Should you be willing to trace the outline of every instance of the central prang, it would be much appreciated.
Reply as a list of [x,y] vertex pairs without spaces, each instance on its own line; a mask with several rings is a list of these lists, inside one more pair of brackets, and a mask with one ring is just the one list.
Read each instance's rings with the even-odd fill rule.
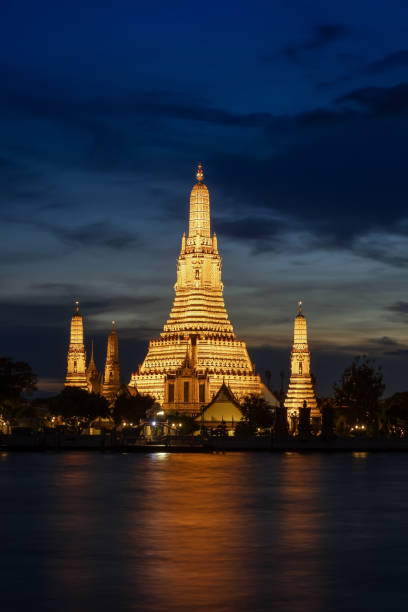
[[248,394],[261,392],[261,380],[249,358],[245,343],[237,340],[225,308],[221,275],[222,267],[215,232],[211,237],[210,224],[210,200],[201,163],[197,170],[197,182],[190,193],[189,224],[188,238],[183,233],[181,249],[178,261],[174,304],[159,340],[151,340],[146,358],[137,373],[132,374],[130,384],[136,387],[140,393],[153,395],[166,411],[176,410],[190,414],[198,414],[201,408],[213,398],[224,382],[228,385],[237,400]]

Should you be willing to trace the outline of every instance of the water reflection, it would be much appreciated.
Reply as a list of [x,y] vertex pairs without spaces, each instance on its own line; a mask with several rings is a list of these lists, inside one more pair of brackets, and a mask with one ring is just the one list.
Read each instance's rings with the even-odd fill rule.
[[138,582],[138,593],[148,605],[159,608],[165,605],[166,610],[191,610],[226,609],[230,606],[238,610],[248,605],[253,594],[253,586],[245,569],[251,561],[249,557],[251,536],[244,505],[245,501],[247,470],[244,455],[236,456],[233,464],[210,455],[197,456],[189,455],[169,455],[159,464],[157,460],[148,462],[146,472],[150,495],[142,500],[138,510],[140,518],[145,527],[141,532],[132,532],[135,537],[134,546],[145,551],[142,577]]
[[333,455],[269,454],[183,455],[160,453],[154,455],[74,453],[24,455],[11,453],[0,462],[2,493],[0,523],[3,527],[1,577],[2,609],[9,611],[23,609],[46,612],[143,610],[147,612],[216,610],[253,611],[274,609],[295,611],[403,610],[408,604],[405,582],[408,565],[406,553],[408,542],[408,491],[405,486],[408,456],[369,453],[366,457],[343,454]]

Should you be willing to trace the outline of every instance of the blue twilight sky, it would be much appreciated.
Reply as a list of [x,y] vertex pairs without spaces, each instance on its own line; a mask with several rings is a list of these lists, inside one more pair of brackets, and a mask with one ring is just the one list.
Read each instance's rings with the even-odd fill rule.
[[245,339],[259,371],[272,370],[272,384],[278,387],[280,370],[288,371],[292,326],[298,298],[303,299],[308,322],[312,364],[321,392],[326,394],[354,355],[366,353],[383,365],[388,392],[407,389],[408,326],[407,246],[408,224],[408,3],[401,0],[232,2],[42,1],[16,1],[2,5],[0,24],[0,277],[1,353],[29,361],[39,375],[42,390],[56,389],[64,378],[69,321],[77,296],[85,319],[87,343],[94,337],[97,366],[104,366],[106,337],[112,319],[117,320],[124,382],[144,358],[148,339],[158,335],[171,307],[181,236],[187,225],[188,200],[197,161],[202,160],[210,192],[213,226],[219,237],[227,309],[239,338]]

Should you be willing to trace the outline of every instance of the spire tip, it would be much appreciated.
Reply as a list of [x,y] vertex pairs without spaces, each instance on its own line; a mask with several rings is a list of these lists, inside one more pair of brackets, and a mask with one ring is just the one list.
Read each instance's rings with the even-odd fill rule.
[[298,302],[298,315],[302,315],[303,309],[302,301],[300,299]]
[[204,176],[203,171],[202,165],[201,162],[198,164],[196,176],[198,181],[200,182],[203,181]]

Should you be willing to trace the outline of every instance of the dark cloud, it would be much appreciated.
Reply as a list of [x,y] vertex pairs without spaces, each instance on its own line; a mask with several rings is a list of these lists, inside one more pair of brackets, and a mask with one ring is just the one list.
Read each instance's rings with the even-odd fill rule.
[[111,126],[110,130],[101,123],[102,118],[118,119],[124,116],[131,118],[142,128],[145,119],[163,117],[169,119],[188,121],[195,121],[217,125],[243,127],[262,127],[276,119],[272,114],[265,112],[237,113],[214,106],[208,98],[190,96],[185,93],[172,90],[150,89],[142,89],[118,93],[89,94],[86,90],[68,94],[59,90],[55,81],[50,81],[45,89],[31,88],[31,78],[11,83],[3,78],[4,85],[8,92],[6,109],[12,106],[13,110],[48,119],[61,121],[69,125],[88,129],[95,134],[96,141],[111,144],[118,136]]
[[386,351],[384,354],[388,356],[405,357],[408,355],[408,349],[396,349],[398,350],[390,351]]
[[395,313],[398,315],[400,315],[405,318],[406,316],[408,319],[408,302],[402,301],[398,301],[388,306],[387,305],[385,309],[390,312]]
[[282,230],[283,224],[275,219],[266,217],[260,217],[255,216],[251,217],[246,217],[238,219],[217,219],[216,223],[217,231],[225,236],[237,239],[257,240],[256,241],[268,239],[277,234]]
[[392,87],[378,87],[374,86],[357,89],[350,92],[337,98],[335,102],[338,104],[351,104],[371,115],[380,116],[408,116],[408,83],[401,83]]
[[306,42],[287,46],[281,50],[281,54],[292,61],[297,62],[307,52],[319,50],[338,40],[347,36],[350,32],[350,28],[344,24],[326,24],[324,25],[319,25],[315,27],[311,36]]
[[47,226],[49,230],[62,240],[70,244],[88,247],[104,247],[114,250],[124,250],[136,246],[140,244],[138,237],[134,233],[114,225],[108,222],[96,222],[73,228],[63,228],[50,225]]
[[371,338],[367,340],[370,344],[382,347],[398,346],[399,342],[396,340],[387,336],[381,336],[383,337],[375,338]]
[[[85,319],[106,313],[118,312],[117,318],[120,326],[120,312],[131,311],[143,307],[150,307],[159,303],[161,298],[154,296],[101,296],[97,295],[91,296],[92,291],[84,286],[62,285],[58,283],[43,284],[33,285],[32,289],[38,290],[38,294],[31,294],[30,300],[22,302],[9,300],[0,302],[0,319],[7,322],[10,327],[20,326],[25,327],[36,326],[40,329],[46,328],[65,329],[69,322],[74,310],[74,301],[80,299],[80,309]],[[107,327],[110,323],[108,314]],[[139,321],[134,326],[140,326]],[[81,299],[83,295],[86,299]]]
[[384,241],[383,239],[388,236],[385,234],[374,241],[369,235],[366,241],[363,233],[353,242],[353,251],[356,255],[398,268],[404,268],[408,263],[408,254],[399,254],[395,249],[394,251],[392,242],[396,239],[395,235],[391,240]]
[[375,75],[382,74],[387,71],[402,68],[408,67],[408,50],[400,50],[389,54],[378,60],[368,63],[366,67],[361,72],[362,74]]
[[[318,85],[322,89],[342,84],[353,79],[360,78],[365,76],[374,77],[395,72],[408,67],[408,50],[400,50],[386,55],[380,59],[367,63],[361,66],[361,61],[359,66],[348,72],[339,76],[332,80],[321,81]],[[356,64],[356,58],[354,57],[349,58]]]

